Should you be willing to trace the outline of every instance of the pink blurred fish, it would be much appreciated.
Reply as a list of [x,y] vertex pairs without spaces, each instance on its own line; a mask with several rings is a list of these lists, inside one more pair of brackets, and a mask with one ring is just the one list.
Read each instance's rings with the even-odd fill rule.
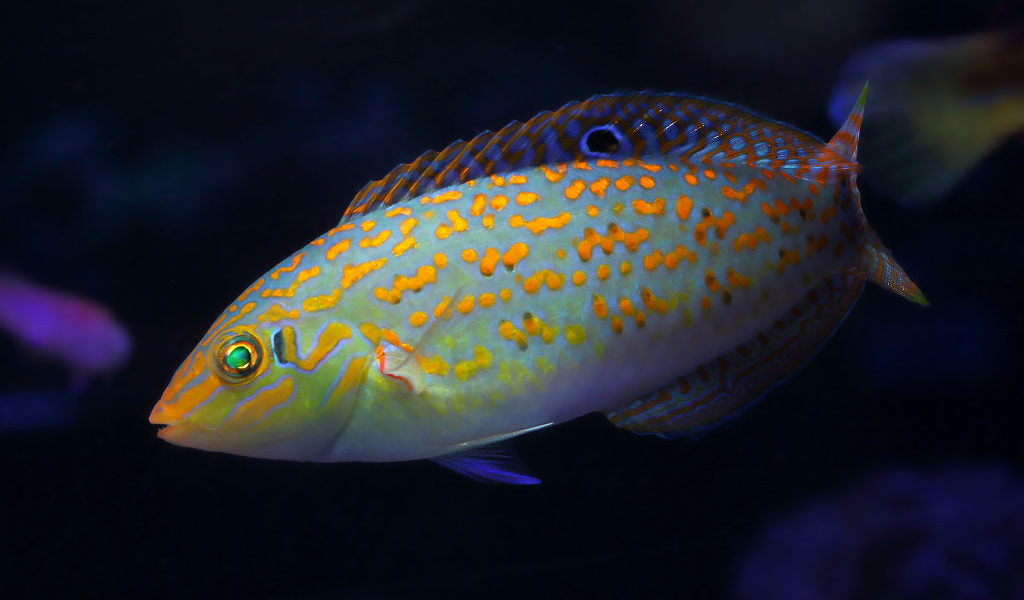
[[33,352],[65,363],[71,370],[75,381],[83,382],[95,376],[114,371],[124,363],[131,351],[131,339],[129,333],[111,314],[107,309],[90,300],[64,292],[43,287],[8,273],[0,272],[0,327]]

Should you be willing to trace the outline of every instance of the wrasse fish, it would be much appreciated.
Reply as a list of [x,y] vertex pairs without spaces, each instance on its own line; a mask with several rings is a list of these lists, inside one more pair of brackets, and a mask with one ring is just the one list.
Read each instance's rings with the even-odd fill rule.
[[806,361],[838,325],[869,279],[919,304],[927,303],[865,221],[856,185],[856,151],[864,95],[830,143],[730,104],[696,97],[635,93],[599,96],[430,152],[363,187],[337,225],[260,277],[227,308],[180,367],[149,417],[162,438],[175,444],[250,456],[309,461],[397,461],[429,458],[474,478],[534,484],[539,479],[516,472],[490,444],[597,410],[625,429],[669,437],[697,434],[730,418]]
[[833,91],[829,109],[830,117],[839,124],[864,81],[871,80],[871,111],[864,123],[867,163],[872,184],[905,205],[920,205],[939,198],[957,184],[976,164],[1011,136],[1024,130],[1024,28],[941,38],[893,40],[859,50],[848,60]]

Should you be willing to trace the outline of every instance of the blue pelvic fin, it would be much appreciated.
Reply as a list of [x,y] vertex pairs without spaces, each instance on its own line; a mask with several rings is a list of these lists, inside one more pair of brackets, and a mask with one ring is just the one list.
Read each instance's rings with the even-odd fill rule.
[[851,273],[845,272],[826,278],[771,326],[743,344],[703,365],[687,375],[647,396],[620,408],[604,412],[613,424],[636,433],[653,434],[668,438],[684,436],[696,437],[740,414],[773,387],[792,374],[810,359],[842,321],[864,287],[864,280]]
[[444,467],[477,481],[517,485],[536,485],[542,481],[538,478],[526,473],[526,468],[511,449],[500,445],[490,445],[432,458],[430,460]]

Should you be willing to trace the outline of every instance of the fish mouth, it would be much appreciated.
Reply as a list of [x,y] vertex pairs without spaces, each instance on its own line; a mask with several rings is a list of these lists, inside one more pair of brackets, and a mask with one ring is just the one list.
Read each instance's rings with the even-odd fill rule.
[[173,416],[167,409],[162,400],[154,406],[149,417],[149,423],[160,426],[157,431],[158,437],[172,443],[176,443],[193,428],[186,423],[180,418]]

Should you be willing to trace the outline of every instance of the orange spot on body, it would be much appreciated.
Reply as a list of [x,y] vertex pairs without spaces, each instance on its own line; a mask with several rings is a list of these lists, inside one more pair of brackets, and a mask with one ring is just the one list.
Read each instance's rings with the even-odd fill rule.
[[665,267],[669,269],[675,269],[682,260],[687,260],[691,263],[696,262],[697,258],[696,254],[683,246],[680,245],[674,250],[666,254],[664,260]]
[[502,210],[506,206],[508,202],[508,197],[502,194],[496,194],[490,201],[490,205],[493,210],[498,211]]
[[741,233],[733,242],[733,249],[738,252],[745,248],[754,250],[758,243],[767,243],[772,240],[763,227],[758,226],[753,233]]
[[635,212],[639,215],[650,215],[661,216],[664,214],[665,204],[666,204],[664,198],[657,198],[652,202],[647,202],[639,198],[632,201],[632,204]]
[[305,254],[304,252],[299,252],[293,256],[290,264],[285,266],[279,267],[272,272],[269,276],[270,279],[277,280],[282,273],[294,271],[301,261]]
[[470,216],[478,217],[482,215],[487,205],[487,199],[485,194],[479,193],[474,196],[473,202],[469,210]]
[[456,305],[456,309],[459,313],[464,314],[470,312],[473,308],[475,304],[475,298],[471,295],[465,295]]
[[567,169],[565,163],[557,166],[555,170],[553,170],[543,165],[539,167],[540,171],[544,174],[545,178],[550,182],[555,183],[562,179]]
[[605,192],[610,184],[610,180],[606,177],[601,177],[592,183],[589,188],[592,193],[599,197],[604,197]]
[[523,206],[528,205],[536,201],[540,198],[538,194],[530,192],[518,192],[515,200],[517,204]]
[[498,250],[494,248],[487,248],[485,250],[479,266],[481,274],[485,276],[491,276],[501,256]]
[[329,248],[325,254],[326,261],[332,261],[339,255],[343,253],[349,249],[351,241],[347,239],[344,239],[333,245]]
[[433,198],[432,203],[434,204],[438,204],[455,200],[462,199],[462,193],[457,190],[450,190],[439,194]]
[[576,179],[567,187],[564,193],[565,197],[570,200],[577,200],[579,197],[586,187],[586,185],[584,181]]
[[656,250],[644,257],[643,263],[645,269],[649,271],[653,270],[662,263],[663,256],[661,252]]
[[411,237],[406,237],[392,248],[392,251],[395,256],[400,256],[406,251],[411,248],[415,246],[416,242],[415,238]]
[[749,289],[751,282],[750,277],[742,275],[730,267],[727,271],[727,280],[730,286],[735,287],[739,287],[745,289]]
[[358,245],[362,248],[377,247],[381,245],[391,236],[391,230],[384,229],[374,236],[361,239]]
[[537,236],[547,229],[557,229],[563,227],[571,221],[571,215],[567,212],[563,212],[553,217],[537,217],[529,221],[525,221],[521,215],[514,215],[509,218],[509,225],[514,228],[523,227],[529,230]]
[[527,244],[519,242],[512,245],[509,250],[502,255],[502,263],[509,269],[513,269],[515,265],[529,254],[529,247]]
[[620,191],[624,191],[628,190],[630,186],[634,184],[636,180],[632,176],[626,175],[621,177],[620,177],[614,182],[614,186]]
[[689,217],[693,206],[693,202],[688,196],[680,195],[677,200],[676,205],[676,213],[680,220],[687,220]]

